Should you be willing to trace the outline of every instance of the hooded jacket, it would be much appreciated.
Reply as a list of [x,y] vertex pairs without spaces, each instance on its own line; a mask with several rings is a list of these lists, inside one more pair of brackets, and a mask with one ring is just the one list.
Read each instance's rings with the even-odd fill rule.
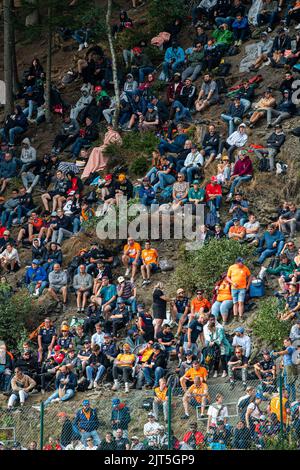
[[74,421],[74,425],[79,429],[81,429],[85,431],[85,432],[89,432],[97,430],[99,427],[99,421],[97,415],[97,411],[92,408],[88,408],[88,413],[81,409],[77,411]]
[[31,146],[31,143],[29,138],[24,138],[22,142],[22,144],[27,144],[28,147],[27,148],[23,147],[22,148],[20,159],[23,164],[31,163],[35,161],[37,156],[36,155],[36,150],[35,148]]
[[27,269],[25,277],[25,282],[27,285],[33,282],[47,281],[47,274],[44,268],[40,266],[38,266],[35,270],[32,266]]
[[175,117],[174,121],[176,125],[177,124],[180,122],[185,121],[191,121],[192,119],[189,109],[183,106],[183,104],[179,101],[174,101],[173,105],[171,106],[175,109],[180,109],[175,113]]
[[284,135],[283,131],[278,134],[275,132],[272,133],[267,139],[267,147],[274,148],[278,150],[279,150],[284,143],[286,138],[285,133]]
[[166,63],[167,62],[169,63],[172,61],[177,62],[179,61],[183,62],[185,59],[185,55],[184,50],[180,47],[175,48],[171,47],[169,47],[166,51],[164,59]]
[[25,131],[28,127],[28,123],[27,119],[22,110],[22,108],[20,105],[16,105],[17,114],[10,114],[7,118],[5,122],[5,129],[8,130],[17,127],[21,127]]
[[111,421],[118,421],[118,423],[112,423],[112,429],[115,430],[119,429],[126,430],[128,429],[128,425],[131,420],[130,411],[128,407],[127,407],[125,403],[120,403],[116,406],[113,406],[112,409],[111,417]]
[[233,175],[243,176],[248,175],[252,175],[253,173],[253,169],[252,162],[248,155],[247,154],[243,160],[238,159],[234,167]]

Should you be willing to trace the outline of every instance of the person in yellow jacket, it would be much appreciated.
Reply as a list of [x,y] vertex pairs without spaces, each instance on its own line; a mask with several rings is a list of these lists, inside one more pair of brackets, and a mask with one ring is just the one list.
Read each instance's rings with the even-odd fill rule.
[[165,378],[161,378],[159,381],[159,386],[154,389],[154,391],[153,412],[157,421],[159,420],[159,407],[162,406],[165,423],[168,419],[168,388],[167,383]]

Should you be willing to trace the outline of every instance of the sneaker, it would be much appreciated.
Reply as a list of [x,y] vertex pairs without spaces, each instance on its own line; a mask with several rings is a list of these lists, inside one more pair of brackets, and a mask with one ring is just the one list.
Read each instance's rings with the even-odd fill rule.
[[245,382],[243,382],[243,389],[246,390],[247,388],[247,383]]
[[182,421],[183,420],[185,420],[189,419],[189,415],[184,414],[184,415],[181,416]]
[[125,393],[129,393],[129,384],[127,383],[125,383]]
[[146,281],[148,280],[143,280],[142,285],[142,287],[146,286],[148,282]]
[[80,313],[81,312],[81,308],[77,308],[77,313]]
[[84,313],[85,312],[85,308],[82,307],[81,309],[81,313]]
[[295,30],[300,30],[300,22],[296,27],[295,25]]
[[216,156],[216,160],[220,160],[222,158],[222,154],[220,153]]
[[120,385],[117,381],[116,384],[115,382],[111,390],[113,391],[117,391],[119,389]]
[[231,390],[233,390],[235,385],[233,381],[232,382],[231,380],[229,385]]
[[242,44],[242,40],[238,40],[240,41],[237,41],[237,46],[241,46]]
[[95,380],[93,384],[93,387],[96,388],[97,388],[98,384],[99,383]]
[[232,193],[229,193],[226,199],[227,203],[228,202],[232,199],[233,195]]
[[80,384],[84,382],[85,381],[85,377],[81,377],[78,381],[78,384]]
[[130,272],[130,268],[127,268],[125,272],[125,276],[129,276]]
[[58,398],[53,399],[50,403],[53,403],[58,402],[62,399]]
[[224,370],[221,377],[224,378],[227,376],[227,372],[225,371]]
[[216,214],[216,215],[219,219],[220,216],[220,213],[217,209]]
[[87,389],[89,390],[93,389],[93,382],[91,381],[88,386]]
[[41,407],[38,405],[32,405],[32,408],[36,410],[40,411]]
[[217,378],[218,377],[218,373],[216,370],[213,375],[213,378]]
[[267,32],[270,33],[272,32],[272,28],[270,26],[267,28]]
[[87,42],[84,43],[84,48],[88,48],[89,46]]
[[79,45],[78,52],[81,52],[84,48],[84,44],[83,43]]

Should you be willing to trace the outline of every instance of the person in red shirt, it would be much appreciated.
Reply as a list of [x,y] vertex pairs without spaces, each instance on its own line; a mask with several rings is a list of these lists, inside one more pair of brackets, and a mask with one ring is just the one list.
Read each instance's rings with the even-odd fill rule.
[[190,430],[184,434],[183,438],[183,442],[185,443],[193,449],[196,449],[203,446],[204,440],[204,436],[201,432],[197,430],[197,423],[191,423],[190,428]]
[[219,210],[221,205],[222,199],[222,188],[220,184],[219,185],[217,179],[216,175],[211,177],[211,182],[207,184],[205,189],[206,197],[206,201],[208,206],[210,210],[211,211],[215,210],[217,214],[218,218],[219,216]]

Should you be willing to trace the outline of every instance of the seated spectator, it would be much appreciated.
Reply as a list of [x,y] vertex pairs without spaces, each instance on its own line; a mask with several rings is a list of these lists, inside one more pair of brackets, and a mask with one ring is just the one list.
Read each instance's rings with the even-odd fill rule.
[[205,407],[207,404],[209,398],[208,393],[208,387],[207,385],[200,376],[195,376],[194,380],[194,384],[190,386],[183,396],[183,405],[185,413],[180,419],[189,419],[190,415],[188,410],[189,404],[194,407],[201,407],[201,412],[200,417],[204,417]]
[[22,173],[27,171],[29,167],[30,164],[36,161],[36,150],[35,148],[31,146],[31,143],[29,138],[25,138],[22,142],[22,148],[20,158],[20,160],[22,164],[20,172],[20,173],[22,177]]
[[227,273],[223,273],[220,280],[218,282],[215,287],[216,299],[212,305],[211,312],[215,317],[217,321],[220,313],[222,318],[223,323],[223,327],[228,324],[229,313],[233,306],[233,303],[231,291],[231,286],[227,279]]
[[191,386],[194,382],[195,378],[199,376],[205,383],[208,376],[208,372],[206,368],[200,365],[200,364],[199,360],[194,360],[193,362],[193,366],[187,370],[185,374],[181,377],[180,382],[182,388],[185,393],[187,390],[187,383],[191,384]]
[[88,298],[91,293],[92,288],[93,284],[93,279],[91,275],[86,272],[86,265],[79,265],[79,273],[74,276],[73,283],[73,287],[76,293],[77,299],[77,313],[84,312]]
[[243,353],[243,349],[240,347],[236,347],[235,350],[234,354],[230,359],[228,363],[228,373],[230,381],[230,388],[233,389],[235,385],[235,381],[236,373],[241,372],[244,390],[246,390],[247,384],[247,377],[248,359]]
[[173,122],[176,126],[179,123],[187,123],[192,121],[192,118],[189,109],[183,105],[180,101],[174,101],[172,105],[172,107],[175,111]]
[[248,136],[246,132],[246,124],[242,123],[238,126],[238,129],[232,133],[220,147],[220,154],[222,154],[223,146],[228,152],[229,159],[232,163],[233,159],[233,155],[235,151],[236,150],[245,146],[247,142],[248,138]]
[[208,418],[207,425],[207,430],[209,430],[211,426],[216,427],[219,421],[220,422],[221,421],[226,425],[228,421],[228,415],[229,415],[227,406],[223,404],[224,400],[224,396],[220,393],[219,392],[216,396],[215,401],[209,406],[207,414]]
[[[58,209],[57,212],[57,217],[55,223],[51,225],[52,230],[52,234],[51,243],[56,243],[60,246],[63,240],[63,239],[72,237],[73,235],[73,231],[70,231],[73,229],[73,225],[71,217],[67,216],[62,209]],[[73,221],[74,223],[74,218]]]
[[10,152],[5,152],[4,157],[0,162],[0,194],[3,194],[6,190],[12,178],[17,176],[17,164],[16,160]]
[[172,203],[172,207],[174,211],[183,206],[188,200],[187,196],[188,196],[189,183],[185,181],[184,180],[184,173],[178,173],[177,176],[178,181],[174,183],[173,187],[172,196],[173,200]]
[[88,117],[87,117],[85,121],[85,127],[79,131],[79,137],[77,137],[71,149],[72,157],[72,158],[76,159],[79,155],[80,151],[83,146],[88,146],[89,148],[96,139],[97,141],[97,139],[99,135],[99,131],[96,124]]
[[169,139],[165,140],[166,139],[161,139],[158,147],[161,156],[165,154],[166,151],[173,153],[178,153],[183,150],[185,142],[188,138],[187,134],[184,131],[182,124],[178,123],[177,128],[178,133],[173,140]]
[[151,242],[146,240],[145,244],[145,248],[142,250],[141,255],[142,263],[141,268],[141,272],[143,279],[143,281],[142,286],[149,285],[151,282],[151,273],[155,273],[157,271],[159,264],[159,257],[158,252],[155,248],[151,247]]
[[267,29],[268,33],[272,32],[274,26],[277,21],[278,17],[278,3],[277,1],[269,0],[263,0],[261,7],[257,16],[257,20],[258,26],[262,26],[264,24],[268,24],[268,28]]
[[269,60],[269,55],[271,52],[273,45],[273,41],[271,37],[270,39],[267,32],[262,32],[260,36],[260,40],[257,44],[257,57],[253,65],[252,64],[249,68],[250,71],[255,71],[259,69],[263,64],[268,62]]
[[190,424],[189,431],[186,432],[183,437],[183,443],[188,446],[189,451],[190,450],[195,450],[203,447],[204,441],[204,436],[202,432],[198,430],[198,426],[197,422]]
[[200,188],[199,179],[198,181],[197,179],[192,182],[192,186],[190,188],[188,192],[188,201],[193,204],[193,207],[195,207],[203,202],[205,198],[205,192],[204,188]]
[[107,276],[103,276],[99,289],[94,296],[91,297],[91,301],[94,302],[100,307],[105,320],[107,320],[109,316],[111,310],[115,308],[116,304],[117,294],[116,286],[110,280]]
[[155,191],[150,183],[150,179],[148,177],[144,177],[142,181],[142,184],[139,190],[139,196],[141,204],[145,205],[147,207],[151,206],[151,205],[156,203],[155,195]]
[[193,47],[191,52],[187,57],[187,67],[182,73],[182,81],[185,81],[189,76],[192,82],[196,80],[201,73],[201,72],[203,68],[203,63],[204,53],[203,44],[199,42]]
[[153,352],[147,361],[143,365],[142,369],[144,376],[146,384],[145,388],[148,389],[155,387],[158,387],[159,381],[163,376],[167,367],[167,357],[165,351],[163,351],[159,343],[155,343],[153,346]]
[[108,333],[113,335],[113,338],[117,338],[119,336],[118,331],[123,328],[128,324],[130,315],[128,307],[127,307],[123,298],[119,297],[117,300],[117,304],[116,307],[109,316],[105,323],[105,329]]
[[55,177],[53,190],[48,192],[44,193],[41,197],[45,210],[49,212],[49,203],[51,200],[53,204],[52,211],[55,212],[57,208],[62,209],[62,204],[65,199],[67,193],[68,185],[68,181],[62,171],[58,170]]
[[250,244],[254,244],[258,243],[259,235],[258,235],[260,227],[260,222],[256,219],[256,215],[251,212],[248,212],[248,221],[245,223],[243,225],[246,231],[245,239],[246,241],[252,243]]
[[173,73],[177,72],[179,67],[183,65],[185,58],[185,54],[183,49],[179,46],[178,45],[176,41],[173,41],[171,47],[167,48],[167,49],[165,53],[163,65],[163,72],[165,81],[169,81],[170,77],[170,71]]
[[253,149],[256,156],[260,159],[267,158],[270,171],[275,171],[275,157],[279,154],[280,150],[286,139],[286,135],[284,133],[280,124],[275,124],[275,132],[269,135],[267,139],[267,146],[259,149]]
[[274,379],[275,379],[276,370],[275,368],[275,364],[273,360],[270,355],[270,352],[267,350],[263,350],[262,353],[262,359],[261,361],[254,364],[254,370],[256,375],[261,382],[270,372]]
[[221,114],[221,119],[226,122],[227,122],[228,126],[228,135],[231,135],[235,130],[235,126],[239,125],[242,121],[244,113],[244,108],[240,101],[240,97],[236,96],[233,101],[230,105],[226,114]]
[[203,77],[203,83],[200,90],[197,100],[195,102],[195,107],[198,112],[201,112],[213,105],[218,103],[219,99],[218,88],[216,82],[212,78],[211,73],[206,73]]
[[47,274],[43,266],[40,266],[41,262],[37,259],[33,259],[31,266],[27,269],[25,277],[25,282],[31,295],[38,297],[43,294],[43,290],[47,287],[48,282],[47,281],[48,279]]
[[14,218],[16,218],[18,213],[19,201],[19,194],[17,189],[13,189],[11,195],[13,197],[11,197],[5,201],[2,207],[1,222],[2,226],[7,228],[8,230],[11,229]]
[[223,23],[218,26],[218,28],[213,31],[212,36],[215,40],[215,44],[219,47],[224,51],[225,51],[232,45],[234,41],[234,37],[232,32],[229,28],[228,24],[227,23]]
[[86,371],[87,380],[89,381],[88,389],[97,388],[100,382],[106,371],[107,362],[106,358],[99,345],[95,344],[92,348],[92,353],[89,357],[87,362]]
[[128,242],[124,247],[122,259],[123,264],[126,269],[125,276],[129,275],[131,270],[131,279],[133,283],[138,267],[142,264],[140,256],[141,256],[141,247],[139,243],[135,241],[132,237],[129,237],[127,241]]
[[[222,7],[219,14],[219,7],[218,9],[216,5],[216,15],[215,22],[217,26],[225,22],[230,28],[234,20],[236,19],[236,16],[239,12],[243,17],[245,14],[246,8],[244,4],[243,4],[241,0],[235,0],[232,2],[230,2],[230,5],[226,4],[223,3]],[[221,17],[220,15],[221,12]]]
[[203,166],[204,160],[202,155],[198,150],[197,145],[193,144],[192,143],[191,151],[186,157],[185,162],[184,160],[184,165],[180,170],[183,175],[187,177],[187,181],[191,184],[194,178],[193,174],[201,172],[201,167]]
[[55,138],[52,148],[52,152],[57,153],[63,152],[70,145],[74,143],[79,133],[80,127],[76,119],[73,119],[67,114],[63,116],[63,123],[59,134]]
[[216,176],[212,176],[210,182],[211,180],[211,182],[207,184],[205,189],[206,197],[206,202],[208,206],[210,211],[216,211],[216,214],[218,218],[220,216],[219,211],[221,206],[222,198],[222,188],[220,184],[219,185]]
[[16,105],[13,113],[7,116],[4,122],[4,127],[0,129],[0,133],[2,142],[9,143],[9,145],[14,146],[15,142],[16,135],[23,134],[27,130],[28,126],[28,122],[26,117],[24,114],[20,105]]
[[232,219],[227,222],[224,228],[224,232],[227,236],[229,230],[233,225],[233,220],[234,218],[239,220],[241,226],[244,226],[245,222],[247,221],[249,209],[249,203],[246,198],[245,200],[243,197],[242,193],[238,192],[234,195],[234,198],[230,205],[229,214],[232,215]]
[[[291,93],[289,90],[283,90],[283,98],[281,102],[276,106],[276,109],[268,108],[267,113],[267,127],[273,127],[279,124],[284,120],[289,119],[296,111],[296,107],[292,100]],[[272,117],[277,117],[272,123]]]
[[269,57],[271,62],[271,66],[275,68],[283,68],[285,60],[284,58],[284,54],[286,50],[292,50],[291,43],[291,37],[287,33],[284,28],[280,28],[277,35],[274,39],[272,48],[270,54],[269,52]]
[[257,251],[260,255],[258,261],[255,261],[254,264],[259,265],[263,264],[266,258],[274,255],[278,257],[283,249],[284,243],[284,237],[282,233],[277,229],[276,225],[270,224],[267,229],[259,240],[259,245]]
[[276,101],[272,93],[271,89],[267,89],[264,93],[264,95],[258,102],[253,104],[252,107],[254,110],[250,118],[249,125],[250,128],[254,128],[255,124],[263,117],[267,115],[268,111],[270,116],[270,109],[275,107],[276,103]]
[[154,390],[153,411],[154,416],[155,414],[155,418],[158,422],[159,418],[159,410],[161,406],[163,410],[163,414],[165,422],[167,422],[168,418],[168,388],[167,383],[165,378],[161,378],[160,380],[159,378],[159,385]]
[[53,267],[53,271],[50,272],[49,277],[49,288],[48,290],[51,296],[60,304],[58,293],[62,293],[63,301],[62,307],[63,305],[63,310],[67,309],[66,308],[67,300],[67,276],[66,272],[62,270],[61,266],[56,262]]
[[279,258],[279,265],[275,268],[267,268],[266,273],[269,274],[279,276],[278,281],[281,293],[286,293],[286,282],[296,282],[297,278],[295,271],[296,266],[293,260],[289,260],[286,254],[282,253]]
[[8,403],[8,410],[12,409],[16,401],[20,400],[20,407],[24,407],[25,402],[28,398],[30,390],[31,392],[35,388],[36,384],[35,380],[23,373],[22,369],[20,367],[16,367],[14,372],[16,374],[12,377],[11,382],[12,395],[11,393]]
[[139,123],[138,127],[140,131],[147,131],[156,130],[159,123],[159,119],[158,114],[154,107],[151,103],[147,105],[147,111],[143,114],[139,115]]
[[287,8],[287,13],[285,17],[285,24],[288,29],[291,23],[293,19],[294,20],[299,23],[298,24],[296,27],[296,29],[300,29],[298,27],[300,23],[300,6],[299,1],[295,0],[295,1],[290,3]]
[[153,188],[156,193],[158,189],[163,190],[167,186],[172,185],[175,181],[176,170],[175,169],[175,165],[170,158],[168,158],[163,155],[161,158],[161,169],[157,171],[158,182],[154,184]]
[[293,202],[289,206],[289,211],[279,218],[280,230],[282,233],[287,234],[292,238],[296,236],[297,229],[298,231],[300,227],[300,208],[299,210]]
[[132,49],[131,66],[131,72],[133,75],[135,80],[140,84],[144,82],[145,75],[153,72],[154,68],[150,59],[146,53],[139,47],[135,47]]
[[230,201],[234,194],[236,188],[240,186],[243,182],[247,182],[251,180],[253,176],[253,169],[252,162],[246,150],[240,150],[238,153],[238,158],[234,166],[233,172],[230,178],[231,185],[229,194],[225,200]]
[[20,269],[21,264],[20,262],[19,255],[17,250],[12,244],[8,243],[7,243],[5,248],[0,255],[0,265],[1,269],[5,270],[6,273],[14,272]]
[[289,283],[288,292],[288,294],[286,298],[286,304],[283,312],[281,312],[278,316],[278,318],[282,321],[287,321],[296,318],[296,319],[300,318],[299,312],[300,308],[300,297],[298,293],[298,286],[296,283],[292,282],[293,283]]
[[205,133],[202,142],[202,148],[199,152],[204,156],[209,158],[205,158],[205,162],[204,169],[207,168],[209,164],[213,162],[217,155],[220,155],[220,136],[216,129],[215,124],[210,124],[208,127],[208,132]]
[[75,396],[77,383],[77,378],[75,374],[66,366],[60,366],[58,374],[55,381],[55,387],[56,389],[54,393],[45,401],[44,406],[46,407],[55,400],[56,402],[60,401],[64,402],[69,400]]
[[251,340],[249,336],[245,334],[245,331],[243,327],[239,327],[234,330],[235,334],[233,338],[232,344],[233,348],[237,346],[242,348],[243,352],[243,353],[249,360],[251,353]]
[[129,380],[132,373],[133,368],[135,361],[135,355],[130,352],[130,346],[126,342],[123,346],[123,354],[120,354],[116,357],[112,371],[114,380],[114,384],[112,388],[113,391],[117,391],[120,387],[119,379],[118,378],[121,373],[125,384],[125,393],[129,393]]
[[198,24],[195,29],[195,37],[193,43],[194,48],[198,43],[200,43],[204,46],[207,42],[208,38],[203,27],[199,24]]
[[232,28],[234,39],[235,40],[234,45],[239,46],[241,46],[244,41],[246,40],[249,35],[249,27],[248,20],[247,16],[244,16],[240,13],[238,13],[235,18],[235,19],[232,24]]

